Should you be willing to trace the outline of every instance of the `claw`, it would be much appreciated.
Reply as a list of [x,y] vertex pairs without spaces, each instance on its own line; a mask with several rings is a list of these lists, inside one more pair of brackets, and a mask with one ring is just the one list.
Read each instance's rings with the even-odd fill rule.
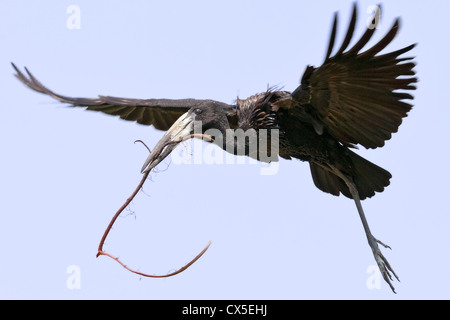
[[380,244],[384,247],[391,250],[393,249],[388,245],[385,244],[381,241],[375,238],[375,241]]
[[396,293],[395,288],[390,281],[394,281],[393,276],[400,282],[400,280],[391,266],[380,250],[377,244],[380,244],[386,248],[392,249],[390,247],[374,237],[372,237],[372,241],[369,241],[369,245],[371,246],[374,256],[379,268],[384,280],[390,287],[393,292]]

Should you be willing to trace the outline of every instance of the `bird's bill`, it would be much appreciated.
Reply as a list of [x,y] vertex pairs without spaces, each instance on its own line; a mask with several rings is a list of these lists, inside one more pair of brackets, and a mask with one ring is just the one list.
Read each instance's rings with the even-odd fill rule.
[[145,173],[149,171],[153,168],[168,156],[175,148],[177,144],[190,138],[193,133],[194,129],[194,121],[192,114],[186,112],[173,124],[160,140],[147,158],[141,170],[141,173]]

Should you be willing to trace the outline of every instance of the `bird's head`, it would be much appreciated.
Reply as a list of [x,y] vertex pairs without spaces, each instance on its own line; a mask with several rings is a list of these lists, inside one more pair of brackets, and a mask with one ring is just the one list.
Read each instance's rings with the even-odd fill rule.
[[141,170],[142,174],[148,172],[158,164],[172,152],[179,143],[192,138],[197,138],[211,142],[215,141],[213,135],[207,133],[213,129],[225,134],[226,129],[230,128],[230,122],[234,122],[236,112],[234,106],[210,100],[206,100],[198,105],[193,107],[187,112],[182,115],[168,130],[154,148],[146,160]]

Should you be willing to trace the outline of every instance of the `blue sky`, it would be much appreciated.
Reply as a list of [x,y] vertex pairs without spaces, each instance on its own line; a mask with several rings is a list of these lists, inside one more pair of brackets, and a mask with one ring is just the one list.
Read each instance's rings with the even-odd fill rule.
[[[340,21],[338,37],[341,41],[350,16],[352,1],[301,2],[297,1],[164,1],[77,1],[1,1],[0,6],[0,76],[3,89],[0,123],[2,153],[0,192],[2,203],[0,230],[1,255],[0,274],[0,299],[416,299],[449,299],[449,269],[450,217],[447,205],[449,110],[446,95],[448,36],[443,32],[450,7],[448,2],[391,1],[383,3],[382,23],[374,38],[381,39],[398,15],[403,19],[399,35],[386,50],[395,50],[416,42],[420,45],[412,51],[416,57],[419,82],[412,111],[392,139],[381,149],[357,152],[393,173],[391,185],[382,193],[362,203],[374,235],[394,248],[383,252],[403,282],[394,284],[399,295],[394,295],[383,281],[380,288],[369,289],[374,261],[353,201],[328,195],[314,187],[307,162],[281,160],[277,175],[262,176],[259,165],[177,165],[167,161],[153,174],[128,211],[119,218],[104,248],[140,271],[158,274],[168,273],[188,262],[211,240],[209,251],[186,272],[168,279],[147,279],[131,274],[106,257],[95,258],[98,243],[112,215],[131,193],[141,178],[139,171],[148,152],[134,141],[139,138],[154,146],[163,133],[157,130],[93,112],[71,109],[26,88],[14,78],[10,62],[29,68],[47,87],[69,96],[94,97],[98,94],[138,98],[210,98],[228,103],[264,90],[271,84],[294,90],[307,64],[320,65],[324,57],[334,11],[339,11]],[[372,1],[360,1],[356,35],[363,34]],[[67,8],[73,4],[80,9],[80,29],[69,29]],[[71,289],[67,283],[76,272],[81,287]]]

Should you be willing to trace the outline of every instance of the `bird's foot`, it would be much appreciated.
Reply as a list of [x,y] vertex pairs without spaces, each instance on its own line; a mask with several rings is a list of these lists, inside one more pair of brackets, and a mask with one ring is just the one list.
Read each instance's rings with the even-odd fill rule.
[[396,294],[395,289],[391,282],[393,279],[393,275],[399,282],[400,280],[396,274],[385,257],[384,256],[379,248],[378,244],[380,244],[386,248],[391,249],[390,247],[379,240],[372,236],[372,239],[369,240],[369,244],[372,249],[374,256],[379,268],[384,280],[388,283],[392,291]]
[[384,247],[388,249],[392,250],[391,247],[385,244],[381,241],[375,238],[374,239],[377,243],[382,245]]

